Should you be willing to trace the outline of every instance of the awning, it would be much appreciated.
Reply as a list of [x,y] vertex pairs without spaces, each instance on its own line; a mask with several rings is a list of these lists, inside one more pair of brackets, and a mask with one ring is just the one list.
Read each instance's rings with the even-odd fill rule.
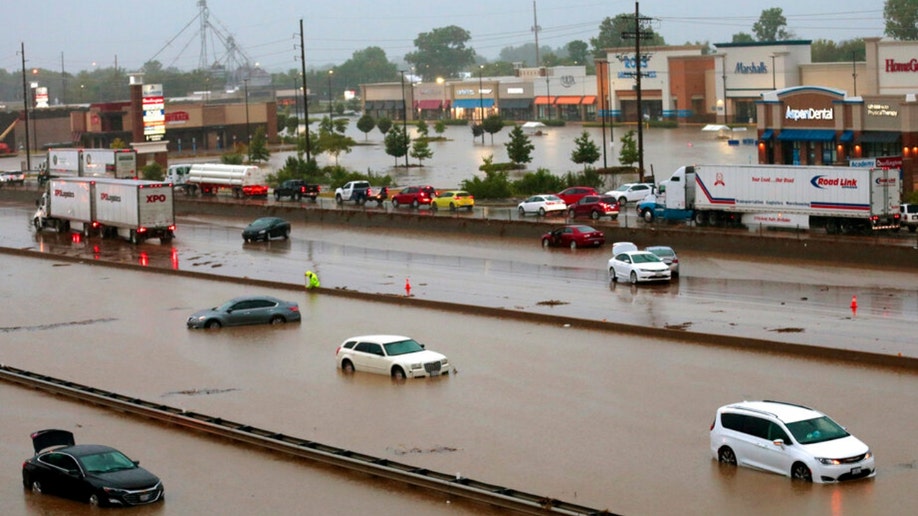
[[774,132],[772,129],[766,129],[763,133],[761,140],[765,141],[770,140],[773,138]]
[[383,101],[381,106],[376,109],[389,110],[393,110],[397,108],[401,108],[401,101]]
[[417,105],[418,109],[425,110],[438,110],[441,108],[442,102],[441,100],[418,100]]
[[499,105],[501,109],[529,109],[532,105],[533,99],[501,99]]
[[841,143],[848,143],[852,142],[854,138],[854,134],[853,131],[849,131],[845,130],[840,136],[838,141]]
[[579,105],[581,102],[582,96],[558,96],[555,105]]
[[872,132],[866,132],[862,133],[859,139],[859,142],[864,143],[893,143],[899,140],[902,133],[890,131],[874,131]]
[[581,101],[582,106],[583,105],[592,105],[596,104],[597,97],[595,96],[584,96]]
[[457,99],[453,101],[453,108],[473,109],[477,109],[481,107],[486,108],[491,108],[494,104],[494,99],[485,98],[483,99]]
[[365,104],[365,110],[369,111],[379,109],[377,104],[379,103],[376,101],[366,101]]
[[827,142],[835,140],[835,131],[830,129],[823,130],[813,129],[784,129],[779,133],[778,138],[779,141],[814,141]]
[[537,105],[551,105],[555,103],[556,97],[541,96],[537,96],[534,103]]

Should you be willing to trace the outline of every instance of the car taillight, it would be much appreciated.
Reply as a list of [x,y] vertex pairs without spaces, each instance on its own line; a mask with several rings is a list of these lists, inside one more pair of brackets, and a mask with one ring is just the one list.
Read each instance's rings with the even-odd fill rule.
[[672,261],[673,264],[678,264],[678,258],[673,258]]
[[713,431],[716,421],[716,419],[711,423],[710,427],[710,431]]
[[292,306],[288,309],[292,312],[299,312],[299,310],[298,306]]
[[341,346],[339,346],[336,348],[335,355],[337,355],[338,354],[341,348]]

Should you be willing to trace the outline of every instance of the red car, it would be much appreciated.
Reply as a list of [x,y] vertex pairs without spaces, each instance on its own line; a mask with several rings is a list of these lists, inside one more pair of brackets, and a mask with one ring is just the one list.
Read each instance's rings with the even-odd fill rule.
[[570,218],[574,218],[578,216],[590,216],[594,221],[604,216],[608,216],[613,220],[617,219],[619,212],[619,206],[614,197],[603,195],[587,195],[575,203],[568,206],[568,214]]
[[392,196],[391,200],[393,207],[397,208],[401,205],[410,205],[412,208],[416,208],[420,205],[430,205],[433,198],[437,196],[437,191],[431,186],[427,185],[425,186],[415,186],[407,187]]
[[557,228],[542,236],[542,247],[550,247],[567,246],[573,249],[580,247],[600,247],[605,243],[604,233],[592,227],[584,225],[567,225],[562,227]]
[[556,195],[562,199],[568,206],[578,201],[586,195],[599,195],[601,194],[591,187],[576,186],[574,187],[570,187],[557,194]]

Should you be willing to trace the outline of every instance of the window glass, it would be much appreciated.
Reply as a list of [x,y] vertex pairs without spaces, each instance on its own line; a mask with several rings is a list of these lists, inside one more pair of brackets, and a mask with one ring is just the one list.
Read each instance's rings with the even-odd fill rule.
[[769,421],[764,419],[752,416],[744,416],[743,432],[763,439],[768,439]]
[[743,421],[743,416],[738,414],[732,413],[722,413],[721,416],[721,423],[723,427],[729,429],[737,431],[742,431]]
[[769,422],[768,431],[768,440],[773,441],[779,439],[783,440],[785,443],[790,444],[791,442],[781,426],[773,422]]

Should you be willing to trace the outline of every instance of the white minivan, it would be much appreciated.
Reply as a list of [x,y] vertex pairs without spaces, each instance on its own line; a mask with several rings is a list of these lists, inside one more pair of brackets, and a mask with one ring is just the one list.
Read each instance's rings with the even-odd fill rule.
[[875,460],[868,446],[849,433],[841,426],[824,414],[805,406],[775,401],[745,401],[721,407],[717,410],[710,432],[710,448],[714,458],[723,463],[743,466],[788,476],[796,480],[821,483],[832,483],[876,476]]

